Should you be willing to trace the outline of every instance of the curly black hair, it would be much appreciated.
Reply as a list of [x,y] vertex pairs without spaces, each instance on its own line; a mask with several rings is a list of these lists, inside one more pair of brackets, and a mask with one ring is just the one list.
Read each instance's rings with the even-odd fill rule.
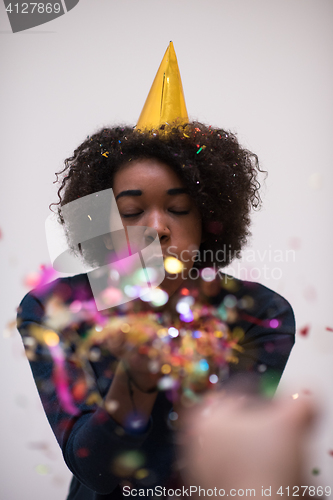
[[[198,122],[193,122],[180,126],[162,126],[155,130],[143,132],[129,126],[108,128],[104,128],[85,140],[74,152],[73,156],[65,160],[65,168],[57,174],[57,181],[61,183],[58,193],[60,202],[52,205],[58,206],[59,220],[63,225],[62,206],[81,197],[112,187],[114,174],[121,166],[132,160],[145,159],[156,159],[167,164],[177,173],[184,183],[201,214],[204,238],[199,251],[204,258],[199,257],[195,265],[199,268],[214,264],[221,268],[228,265],[234,257],[238,257],[249,235],[250,217],[251,208],[258,209],[261,204],[259,189],[258,172],[264,172],[260,169],[257,156],[248,150],[241,147],[235,135],[228,131],[208,126]],[[85,260],[91,263],[91,258],[86,251]],[[67,234],[70,241],[75,241],[71,234]]]

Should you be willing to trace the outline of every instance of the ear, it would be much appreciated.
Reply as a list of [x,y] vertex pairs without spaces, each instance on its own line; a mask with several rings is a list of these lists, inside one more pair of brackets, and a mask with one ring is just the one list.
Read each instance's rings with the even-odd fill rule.
[[111,234],[105,234],[104,236],[103,234],[103,239],[105,246],[108,250],[113,250],[113,248],[114,248],[112,243]]

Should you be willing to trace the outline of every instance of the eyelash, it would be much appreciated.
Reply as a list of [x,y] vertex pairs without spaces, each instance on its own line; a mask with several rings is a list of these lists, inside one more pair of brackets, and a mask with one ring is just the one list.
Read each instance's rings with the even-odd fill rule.
[[[143,213],[144,212],[139,212],[141,213],[131,214],[121,214],[121,217],[126,218],[131,218],[137,217]],[[173,213],[173,214],[181,216],[181,215],[185,215],[189,214],[189,211],[175,211],[169,210],[169,212]]]

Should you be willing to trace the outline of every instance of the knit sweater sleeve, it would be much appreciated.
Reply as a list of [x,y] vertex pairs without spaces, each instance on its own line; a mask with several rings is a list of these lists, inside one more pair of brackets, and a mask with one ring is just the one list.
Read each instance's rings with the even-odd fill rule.
[[243,282],[242,286],[236,295],[240,304],[245,304],[250,296],[252,304],[250,308],[243,307],[239,311],[239,318],[233,328],[238,327],[245,333],[239,343],[242,351],[237,353],[238,361],[237,365],[231,365],[230,370],[232,376],[239,374],[250,376],[252,373],[259,383],[259,391],[271,396],[276,389],[285,367],[295,341],[295,320],[293,311],[288,301],[278,294],[263,285],[256,283]]
[[[59,352],[54,354],[44,343],[36,342],[34,333],[37,328],[40,333],[45,313],[45,307],[42,298],[31,292],[25,296],[20,305],[17,320],[17,325],[27,352],[31,369],[46,415],[57,440],[62,450],[65,462],[73,474],[88,488],[100,494],[107,494],[113,492],[120,480],[117,471],[116,463],[119,456],[127,451],[139,449],[151,431],[151,421],[146,429],[136,432],[130,432],[119,426],[106,411],[103,407],[96,403],[87,405],[87,397],[81,398],[78,389],[72,390],[78,382],[86,379],[87,374],[82,366],[72,360],[68,352],[59,356]],[[97,381],[90,375],[89,394],[98,393]],[[62,340],[60,332],[60,345]]]

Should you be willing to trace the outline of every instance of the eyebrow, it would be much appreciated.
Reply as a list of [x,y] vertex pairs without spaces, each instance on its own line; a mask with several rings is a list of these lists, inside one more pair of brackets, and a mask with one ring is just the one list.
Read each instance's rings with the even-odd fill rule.
[[[144,193],[140,190],[126,190],[121,192],[116,196],[116,200],[117,200],[122,197],[129,196],[140,196]],[[167,191],[167,194],[172,196],[182,194],[187,194],[187,190],[184,188],[172,188]]]
[[168,195],[173,195],[184,194],[188,194],[187,190],[184,188],[172,188],[174,189],[169,189],[167,192]]
[[121,192],[117,195],[116,199],[117,201],[120,197],[129,196],[140,196],[142,195],[142,191],[140,190],[126,190]]

